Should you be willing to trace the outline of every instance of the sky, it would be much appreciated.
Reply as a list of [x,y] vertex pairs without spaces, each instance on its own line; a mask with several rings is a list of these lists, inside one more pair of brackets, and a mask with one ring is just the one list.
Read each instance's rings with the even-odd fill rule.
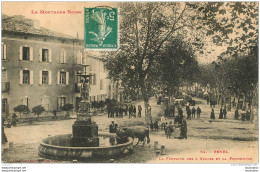
[[[116,3],[110,2],[2,2],[2,13],[9,16],[18,15],[22,15],[26,17],[26,18],[38,20],[40,21],[40,26],[48,29],[66,34],[74,37],[78,36],[83,39],[84,37],[84,7],[107,6],[115,7]],[[207,63],[211,62],[216,59],[216,58],[226,47],[219,47],[212,45],[206,48],[211,54],[198,54],[197,59],[200,63]],[[65,11],[69,10],[74,11],[81,11],[81,14],[40,14],[40,10],[51,11]]]

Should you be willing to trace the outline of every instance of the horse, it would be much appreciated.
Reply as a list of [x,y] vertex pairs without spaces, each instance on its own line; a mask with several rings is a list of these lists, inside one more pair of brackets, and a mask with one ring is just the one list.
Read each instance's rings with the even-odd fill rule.
[[116,135],[117,133],[117,142],[125,142],[128,137],[134,138],[133,139],[133,141],[135,137],[136,139],[137,137],[138,141],[136,145],[138,145],[141,140],[143,143],[143,147],[145,143],[145,138],[147,138],[147,144],[151,143],[150,142],[149,133],[149,128],[144,127],[140,126],[136,126],[134,127],[125,127],[121,129],[117,130]]

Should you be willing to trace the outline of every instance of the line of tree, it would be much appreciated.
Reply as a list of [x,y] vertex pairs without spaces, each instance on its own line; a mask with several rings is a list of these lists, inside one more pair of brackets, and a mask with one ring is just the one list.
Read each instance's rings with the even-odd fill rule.
[[[226,46],[227,50],[221,55],[228,54],[233,57],[237,57],[240,53],[257,44],[258,30],[258,5],[254,2],[164,2],[144,2],[132,3],[120,3],[120,49],[115,52],[109,53],[108,57],[104,59],[108,70],[110,79],[120,82],[122,88],[133,88],[140,90],[142,98],[144,101],[146,122],[149,122],[151,117],[148,115],[149,99],[156,87],[163,82],[168,92],[172,94],[180,83],[179,79],[185,79],[181,71],[186,71],[187,77],[186,82],[193,82],[194,78],[194,74],[197,70],[196,56],[200,54],[208,55],[211,53],[207,48],[206,38],[211,38],[211,42],[221,47]],[[179,50],[178,42],[182,45],[190,45]],[[177,39],[178,35],[182,35],[182,40]],[[169,80],[162,80],[166,78],[172,78]],[[188,58],[185,60],[179,60],[182,58]],[[171,69],[174,65],[177,69]],[[191,65],[187,65],[190,60]],[[159,65],[163,63],[164,66]],[[184,53],[183,57],[180,56]]]

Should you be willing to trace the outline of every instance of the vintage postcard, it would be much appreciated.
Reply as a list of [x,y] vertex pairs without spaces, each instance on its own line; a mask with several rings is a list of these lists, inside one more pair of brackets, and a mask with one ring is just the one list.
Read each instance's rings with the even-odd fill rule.
[[[2,163],[125,163],[220,164],[257,164],[259,160],[258,76],[258,2],[164,2],[2,2],[2,35],[1,60],[2,94],[2,154],[1,159]],[[23,171],[22,167],[16,170]]]

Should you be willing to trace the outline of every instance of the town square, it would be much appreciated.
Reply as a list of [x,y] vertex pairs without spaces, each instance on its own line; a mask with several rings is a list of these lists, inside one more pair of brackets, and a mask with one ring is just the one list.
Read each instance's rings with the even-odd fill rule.
[[259,128],[258,103],[258,2],[94,2],[90,3],[78,2],[2,2],[2,141],[2,163],[207,163],[258,163],[258,132]]

